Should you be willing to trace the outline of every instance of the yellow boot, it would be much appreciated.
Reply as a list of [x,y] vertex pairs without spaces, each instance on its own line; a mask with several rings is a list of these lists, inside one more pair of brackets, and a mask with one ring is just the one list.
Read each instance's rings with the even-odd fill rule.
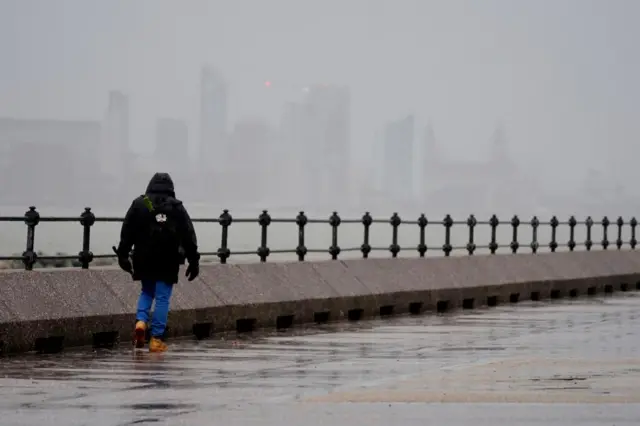
[[165,343],[160,339],[155,337],[151,337],[149,344],[149,351],[152,352],[163,352],[167,351],[168,347],[166,343]]
[[145,344],[146,332],[146,323],[143,321],[137,321],[135,326],[134,337],[134,344],[136,348],[143,348]]

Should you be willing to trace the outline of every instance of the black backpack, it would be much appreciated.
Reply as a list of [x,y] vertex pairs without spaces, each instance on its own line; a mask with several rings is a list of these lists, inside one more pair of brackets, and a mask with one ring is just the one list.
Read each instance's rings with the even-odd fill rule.
[[145,195],[143,201],[148,211],[148,243],[149,248],[154,254],[160,258],[173,257],[174,253],[166,251],[175,249],[175,256],[179,255],[180,240],[177,225],[176,211],[171,203],[165,200],[155,206],[149,197]]

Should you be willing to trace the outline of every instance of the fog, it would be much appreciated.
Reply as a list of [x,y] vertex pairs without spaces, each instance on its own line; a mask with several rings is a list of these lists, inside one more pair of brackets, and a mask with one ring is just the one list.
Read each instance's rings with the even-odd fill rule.
[[[640,95],[639,2],[631,0],[476,0],[408,1],[323,0],[219,1],[209,0],[0,0],[0,216],[22,215],[31,204],[43,215],[79,215],[86,205],[102,216],[122,216],[134,197],[142,193],[154,171],[169,171],[175,180],[176,192],[194,217],[217,217],[225,207],[236,216],[256,217],[263,208],[291,218],[301,210],[325,219],[335,210],[355,219],[367,211],[386,219],[394,212],[414,221],[421,212],[437,222],[448,213],[461,220],[473,213],[484,220],[496,212],[504,221],[517,214],[527,221],[535,214],[542,219],[611,215],[629,218],[637,213],[639,189],[635,181],[640,125],[637,114]],[[36,245],[50,251],[77,251],[80,244],[80,225],[40,224]],[[23,251],[25,227],[18,223],[1,223],[0,254]],[[106,249],[118,239],[118,227],[98,224],[93,244]],[[255,250],[258,239],[252,234],[237,243]],[[202,237],[215,249],[220,243],[210,232]]]

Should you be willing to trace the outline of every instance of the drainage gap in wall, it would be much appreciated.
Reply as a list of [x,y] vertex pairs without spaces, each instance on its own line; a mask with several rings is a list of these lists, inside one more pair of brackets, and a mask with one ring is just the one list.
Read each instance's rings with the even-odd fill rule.
[[569,296],[570,298],[574,298],[578,297],[578,289],[571,289],[569,292]]
[[103,348],[108,349],[112,349],[117,345],[119,338],[119,331],[106,331],[102,332],[93,333],[92,338],[92,345],[94,349]]
[[37,338],[35,342],[35,351],[39,354],[51,354],[58,353],[62,351],[64,346],[64,336],[52,336],[50,337],[45,337]]
[[604,288],[604,292],[607,294],[613,293],[613,285],[607,284]]
[[192,329],[193,335],[199,340],[205,339],[211,337],[213,326],[213,322],[208,322],[204,323],[197,323],[193,324]]
[[285,330],[292,327],[294,318],[294,315],[281,315],[283,316],[278,316],[276,320],[276,329],[281,330]]
[[170,326],[168,325],[167,325],[163,334],[162,337],[163,340],[167,340],[171,335],[172,330]]
[[561,293],[560,290],[556,289],[552,289],[550,293],[550,298],[553,299],[558,299],[561,297]]
[[388,317],[393,315],[394,311],[394,305],[387,305],[385,306],[381,306],[379,309],[380,318],[381,317]]
[[622,292],[626,292],[629,291],[629,284],[627,283],[621,283],[620,285],[620,289]]
[[534,292],[531,292],[531,296],[530,297],[531,301],[539,301],[540,299],[540,292],[536,291],[532,291]]
[[325,311],[321,312],[315,312],[314,315],[314,322],[318,324],[328,323],[330,318],[330,311]]
[[513,293],[511,294],[510,295],[510,299],[509,297],[510,303],[518,303],[519,299],[519,293]]
[[4,354],[5,350],[5,345],[4,341],[0,340],[0,356],[2,356]]
[[423,303],[421,302],[413,302],[409,304],[409,313],[412,315],[419,315],[422,311]]
[[494,295],[495,296],[488,296],[487,299],[487,306],[490,307],[494,307],[498,305],[498,297]]
[[236,331],[239,333],[248,333],[254,331],[256,322],[256,318],[241,318],[243,319],[238,319],[236,322]]
[[594,286],[587,288],[587,295],[592,296],[597,294],[597,288]]
[[636,289],[639,290],[640,290],[640,281],[636,282]]
[[465,298],[467,299],[463,299],[463,301],[462,305],[463,309],[473,309],[474,307],[474,299],[472,298]]
[[363,309],[358,308],[356,309],[352,309],[348,311],[348,320],[351,321],[358,321],[362,318],[363,314]]
[[449,307],[449,301],[447,300],[440,300],[442,301],[438,301],[436,305],[436,309],[437,313],[443,313],[447,311]]

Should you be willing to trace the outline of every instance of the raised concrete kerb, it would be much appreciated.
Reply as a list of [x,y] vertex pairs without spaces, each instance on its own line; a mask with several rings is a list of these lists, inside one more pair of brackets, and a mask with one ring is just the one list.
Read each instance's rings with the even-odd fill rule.
[[[640,251],[595,251],[588,252],[505,255],[481,255],[461,257],[414,259],[368,259],[337,261],[285,263],[203,265],[200,277],[191,283],[183,279],[175,288],[170,317],[170,336],[196,335],[205,337],[216,331],[268,327],[287,327],[293,324],[421,312],[502,304],[521,300],[565,297],[614,291],[636,289],[640,280]],[[86,345],[119,337],[127,342],[133,325],[139,286],[126,274],[116,268],[98,268],[89,270],[63,269],[0,272],[0,350],[13,352],[45,347],[53,342],[59,345]]]

